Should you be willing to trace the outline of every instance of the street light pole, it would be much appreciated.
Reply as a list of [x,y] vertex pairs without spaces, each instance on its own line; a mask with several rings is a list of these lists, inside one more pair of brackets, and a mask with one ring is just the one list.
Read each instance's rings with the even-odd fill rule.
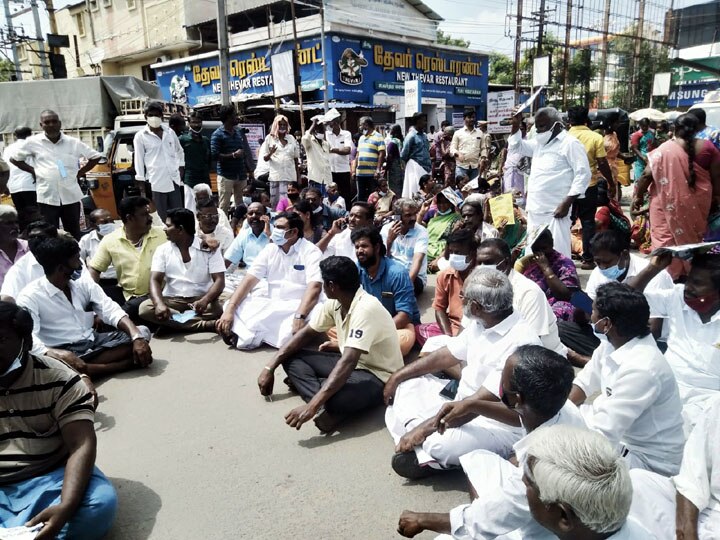
[[321,43],[322,59],[323,81],[323,103],[324,113],[327,113],[329,108],[328,101],[328,95],[329,87],[328,89],[327,60],[326,50],[325,29],[325,0],[321,0],[321,6],[320,14],[321,18]]
[[230,100],[228,80],[229,62],[228,35],[226,12],[226,0],[217,0],[217,25],[218,39],[219,61],[220,74],[221,94],[221,101],[224,106],[230,104]]
[[291,8],[292,24],[294,44],[294,60],[296,84],[296,89],[298,98],[301,133],[304,134],[305,130],[305,125],[303,108],[302,85],[299,60],[299,49],[300,47],[297,35],[296,15],[295,6],[295,0],[290,0]]

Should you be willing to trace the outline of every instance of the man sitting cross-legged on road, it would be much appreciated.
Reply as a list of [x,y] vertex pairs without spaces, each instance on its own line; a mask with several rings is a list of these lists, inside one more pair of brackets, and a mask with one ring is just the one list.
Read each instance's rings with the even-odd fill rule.
[[[561,424],[585,427],[584,419],[577,407],[568,399],[574,376],[573,368],[567,359],[541,346],[528,345],[519,347],[508,359],[502,373],[501,387],[503,392],[502,403],[469,398],[445,404],[435,419],[438,428],[445,429],[459,426],[465,416],[481,413],[491,414],[501,421],[517,423],[518,417],[526,434],[538,428]],[[400,518],[399,531],[403,536],[412,537],[424,530],[453,534],[453,538],[495,538],[532,524],[533,520],[527,502],[525,486],[522,479],[524,463],[512,463],[487,450],[476,450],[461,457],[460,461],[470,482],[473,499],[472,504],[463,504],[446,513],[420,513],[405,511]],[[516,456],[522,455],[527,439],[527,435],[512,446]],[[523,538],[535,538],[529,535]]]
[[195,220],[192,211],[182,208],[168,210],[166,221],[166,234],[169,241],[157,248],[152,260],[150,290],[150,299],[141,304],[139,312],[141,318],[155,324],[182,331],[215,331],[215,321],[222,315],[222,307],[217,300],[225,287],[225,264],[219,249],[212,252],[202,248],[202,240],[195,235]]
[[[62,361],[80,373],[85,373],[91,377],[100,377],[139,367],[146,367],[153,361],[149,345],[150,333],[146,327],[136,327],[124,311],[106,295],[100,286],[89,279],[79,279],[81,273],[80,250],[78,243],[72,239],[63,237],[45,240],[37,246],[36,256],[46,275],[28,285],[17,298],[18,305],[25,307],[30,313],[34,322],[32,353],[36,355],[47,355]],[[96,314],[107,325],[118,329],[108,332],[95,332],[94,327]]]
[[[448,340],[447,345],[408,365],[393,375],[386,384],[384,392],[386,403],[393,403],[386,411],[386,424],[396,444],[396,453],[392,461],[393,468],[398,474],[407,478],[420,478],[440,469],[460,465],[459,457],[475,449],[483,448],[507,457],[513,445],[520,437],[521,430],[481,415],[459,427],[438,433],[434,425],[434,418],[443,405],[453,400],[457,401],[470,397],[496,402],[500,400],[499,392],[502,369],[508,357],[521,345],[541,345],[539,337],[513,308],[513,291],[507,276],[499,270],[479,267],[465,280],[462,299],[465,316],[470,322],[461,334]],[[430,374],[447,370],[453,378],[460,378],[459,386]],[[460,373],[460,365],[463,361],[466,365]]]
[[[303,238],[303,221],[297,213],[291,212],[277,215],[271,237],[271,242],[258,254],[243,280],[225,306],[223,315],[217,322],[217,332],[224,336],[227,343],[240,349],[256,349],[264,342],[273,347],[281,347],[304,326],[317,305],[322,287],[319,265],[321,254],[319,249]],[[264,286],[255,289],[260,282]]]
[[[396,331],[391,316],[378,300],[360,287],[360,279],[356,265],[347,257],[331,256],[320,263],[324,291],[329,299],[312,318],[310,323],[293,336],[278,352],[260,374],[258,381],[261,395],[272,395],[275,371],[281,364],[288,375],[289,383],[296,390],[307,404],[292,410],[285,417],[287,424],[298,429],[307,421],[315,417],[315,425],[323,432],[331,432],[343,418],[371,407],[381,405],[383,401],[383,386],[393,372],[401,368],[403,363]],[[320,353],[301,349],[305,345],[332,327],[337,327],[340,354],[325,352],[328,342],[320,346]]]
[[98,540],[105,537],[112,525],[117,507],[116,493],[110,482],[95,465],[96,445],[94,426],[93,396],[79,375],[55,359],[31,354],[33,339],[33,320],[26,310],[12,303],[0,302],[0,409],[0,440],[0,524],[5,528],[42,525],[36,540]]

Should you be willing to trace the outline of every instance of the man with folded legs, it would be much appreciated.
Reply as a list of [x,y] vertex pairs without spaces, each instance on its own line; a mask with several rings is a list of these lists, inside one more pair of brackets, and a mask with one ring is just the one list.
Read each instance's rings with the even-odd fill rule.
[[[378,300],[360,287],[360,277],[355,263],[346,257],[331,256],[320,263],[324,291],[328,299],[312,318],[309,323],[289,340],[262,371],[258,379],[261,395],[272,395],[275,371],[281,364],[288,375],[289,384],[296,390],[307,404],[290,411],[285,417],[287,424],[298,429],[313,417],[316,425],[322,432],[331,432],[343,418],[356,414],[371,407],[382,405],[384,384],[393,372],[401,368],[403,364],[396,332],[390,315]],[[337,327],[339,353],[322,352],[328,348],[328,341],[320,346],[320,353],[301,349],[332,327]]]

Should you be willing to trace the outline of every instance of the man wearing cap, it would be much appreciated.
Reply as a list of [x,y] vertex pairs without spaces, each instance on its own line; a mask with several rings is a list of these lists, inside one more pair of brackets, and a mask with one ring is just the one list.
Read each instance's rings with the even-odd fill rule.
[[475,127],[476,119],[475,110],[469,109],[464,112],[464,127],[455,131],[451,144],[451,153],[456,160],[456,177],[466,175],[471,181],[478,176],[478,171],[483,133]]
[[341,128],[341,124],[342,118],[337,109],[333,108],[328,111],[325,116],[326,124],[329,128],[326,134],[330,149],[330,163],[332,179],[337,186],[341,197],[348,203],[352,200],[354,192],[351,180],[350,155],[354,145],[353,144],[350,132]]
[[326,141],[325,122],[325,115],[317,115],[312,120],[312,124],[302,137],[301,142],[306,152],[307,164],[307,172],[310,186],[319,188],[324,197],[326,194],[326,186],[332,182],[332,178],[330,160],[330,144]]
[[401,157],[406,163],[410,160],[414,160],[419,165],[427,172],[430,172],[432,167],[429,148],[429,141],[425,132],[427,121],[427,116],[423,113],[419,112],[414,114],[410,120],[410,128],[405,139],[401,153]]

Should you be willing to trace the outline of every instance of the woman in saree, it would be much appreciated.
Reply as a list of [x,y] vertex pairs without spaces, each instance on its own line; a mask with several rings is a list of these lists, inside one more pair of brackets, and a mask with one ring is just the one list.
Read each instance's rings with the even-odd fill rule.
[[[639,210],[642,205],[645,193],[649,193],[650,232],[652,249],[701,242],[708,225],[708,217],[713,206],[717,207],[720,200],[720,153],[710,141],[695,139],[699,121],[692,115],[683,113],[676,121],[675,138],[667,141],[648,155],[649,163],[638,183],[632,206],[633,210]],[[675,281],[689,271],[689,263],[676,258],[668,270]]]

